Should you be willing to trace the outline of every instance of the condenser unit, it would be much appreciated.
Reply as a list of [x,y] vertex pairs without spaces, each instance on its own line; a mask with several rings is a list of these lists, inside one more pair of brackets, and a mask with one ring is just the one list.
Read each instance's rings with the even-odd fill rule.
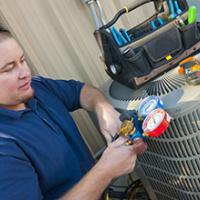
[[110,81],[106,82],[102,87],[104,93],[115,108],[121,111],[129,109],[136,109],[141,101],[146,97],[152,95],[158,96],[164,103],[166,111],[173,117],[169,127],[161,137],[147,139],[148,149],[144,155],[138,157],[139,162],[141,176],[152,199],[163,200],[200,200],[200,85],[192,86],[186,83],[184,75],[179,75],[176,68],[175,68],[137,90],[130,89],[116,82]]

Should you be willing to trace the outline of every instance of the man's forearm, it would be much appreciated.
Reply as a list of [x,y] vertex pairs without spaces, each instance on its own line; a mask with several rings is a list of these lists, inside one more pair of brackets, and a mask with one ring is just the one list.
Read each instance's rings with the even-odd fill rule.
[[94,111],[97,117],[101,133],[103,134],[108,144],[112,141],[112,136],[118,131],[121,124],[121,122],[119,119],[119,112],[117,112],[114,108],[106,99],[102,93],[98,89],[93,87],[86,84],[85,84],[81,91],[80,99],[81,107],[89,111]]
[[110,177],[109,173],[106,173],[106,170],[102,167],[103,165],[97,163],[81,180],[81,181],[70,190],[61,198],[58,200],[82,200],[80,199],[87,200],[98,200],[103,192],[107,186],[111,181],[112,178]]
[[98,106],[102,106],[109,105],[109,104],[104,96],[99,89],[96,88],[92,86],[85,84],[82,89],[81,92],[80,97],[80,101],[82,108],[83,108],[89,111],[96,111],[96,110]]

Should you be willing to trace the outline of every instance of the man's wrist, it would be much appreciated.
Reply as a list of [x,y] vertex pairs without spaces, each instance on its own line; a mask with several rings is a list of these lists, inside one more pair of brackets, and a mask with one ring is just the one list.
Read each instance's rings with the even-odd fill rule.
[[106,163],[101,161],[101,158],[96,164],[94,167],[94,170],[100,172],[101,179],[105,181],[108,184],[113,180],[114,176],[113,177],[111,168],[106,166]]

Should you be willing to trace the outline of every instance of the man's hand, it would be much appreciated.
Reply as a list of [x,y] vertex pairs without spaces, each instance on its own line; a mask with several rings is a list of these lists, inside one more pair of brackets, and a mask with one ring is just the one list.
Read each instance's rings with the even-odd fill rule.
[[132,145],[128,145],[126,144],[127,138],[125,137],[119,137],[117,140],[109,144],[107,148],[104,152],[102,156],[97,164],[103,166],[103,170],[107,171],[108,172],[108,176],[112,179],[117,177],[123,175],[127,174],[133,171],[137,157],[137,154],[145,151],[147,147],[147,144],[142,141],[137,142]]
[[113,136],[119,131],[121,124],[122,123],[119,118],[120,114],[120,113],[115,110],[112,105],[111,105],[106,102],[98,104],[95,108],[96,113],[99,124],[100,130],[101,132],[104,136],[107,142],[107,144],[111,143],[112,141]]

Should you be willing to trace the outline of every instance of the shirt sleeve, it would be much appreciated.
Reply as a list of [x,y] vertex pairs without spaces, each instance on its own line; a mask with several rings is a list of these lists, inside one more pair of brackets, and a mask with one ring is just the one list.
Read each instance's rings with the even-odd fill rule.
[[30,162],[29,162],[24,154],[16,144],[12,142],[6,141],[0,141],[0,199],[5,199],[14,200],[18,199],[35,200],[42,200],[43,198],[39,185],[38,178],[36,173]]
[[73,111],[80,108],[80,96],[81,90],[84,85],[82,82],[74,80],[55,80],[47,78],[41,77],[37,77],[37,81],[39,79],[42,83],[43,84],[50,89],[50,91],[60,98],[68,109],[69,111]]

